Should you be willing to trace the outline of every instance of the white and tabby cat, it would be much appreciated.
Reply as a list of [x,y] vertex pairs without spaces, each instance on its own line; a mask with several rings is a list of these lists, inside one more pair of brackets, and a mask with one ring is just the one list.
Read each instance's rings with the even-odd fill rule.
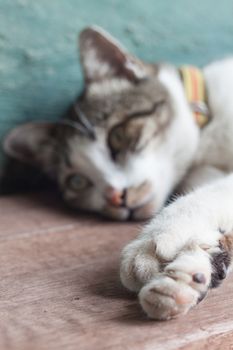
[[[139,237],[125,248],[122,255],[121,278],[124,285],[131,290],[138,292],[141,305],[149,316],[156,319],[167,319],[185,313],[205,296],[209,288],[216,287],[229,271],[233,249],[233,174],[233,122],[233,58],[206,66],[202,71],[208,96],[208,106],[211,117],[210,121],[201,131],[195,120],[194,115],[186,96],[183,83],[178,70],[173,65],[144,63],[126,52],[115,40],[98,28],[87,28],[80,34],[80,52],[85,78],[85,88],[63,120],[56,123],[30,123],[16,128],[6,138],[4,144],[7,153],[20,160],[32,163],[40,168],[57,182],[66,201],[71,205],[80,209],[96,212],[118,220],[153,218]],[[187,194],[161,210],[169,195],[178,187]]]

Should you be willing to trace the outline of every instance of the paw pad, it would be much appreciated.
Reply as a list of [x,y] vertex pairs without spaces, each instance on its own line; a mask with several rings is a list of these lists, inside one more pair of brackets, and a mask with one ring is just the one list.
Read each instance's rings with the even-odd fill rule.
[[205,284],[206,283],[206,279],[204,274],[202,273],[197,273],[193,274],[192,278],[194,282],[201,284]]

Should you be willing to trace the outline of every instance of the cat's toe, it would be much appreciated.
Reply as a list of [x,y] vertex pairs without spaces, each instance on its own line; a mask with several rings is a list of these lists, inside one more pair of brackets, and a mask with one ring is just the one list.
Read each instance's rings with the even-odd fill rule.
[[211,280],[211,264],[209,255],[198,247],[194,249],[181,252],[179,255],[174,261],[166,266],[163,273],[159,275],[142,288],[139,294],[139,298],[141,306],[150,318],[161,320],[167,320],[171,318],[177,317],[188,312],[190,309],[203,299],[207,293]]
[[147,283],[153,278],[157,275],[160,269],[160,262],[156,259],[154,245],[152,240],[148,239],[149,240],[141,239],[137,239],[126,246],[123,251],[122,254],[120,273],[121,280],[124,286],[130,290],[134,291],[138,291]]
[[172,318],[177,317],[188,312],[190,308],[197,304],[199,296],[198,291],[181,281],[178,282],[172,278],[165,276],[161,276],[142,288],[139,294],[139,300],[141,305],[143,309],[149,317],[158,320],[168,320]]

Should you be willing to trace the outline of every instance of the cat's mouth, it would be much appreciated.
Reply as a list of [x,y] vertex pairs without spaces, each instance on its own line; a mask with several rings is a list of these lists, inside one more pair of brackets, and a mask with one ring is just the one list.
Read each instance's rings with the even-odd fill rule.
[[151,199],[151,200],[140,206],[134,208],[122,207],[118,207],[109,205],[105,207],[102,213],[103,215],[115,220],[123,221],[130,220],[140,221],[141,220],[146,220],[152,217],[155,212],[155,203],[154,199]]
[[103,210],[103,215],[104,215],[113,219],[122,221],[127,220],[143,220],[148,219],[154,214],[155,208],[155,203],[153,189],[151,183],[145,180],[141,185],[134,187],[127,188],[123,191],[118,191],[111,187],[107,188],[106,204]]

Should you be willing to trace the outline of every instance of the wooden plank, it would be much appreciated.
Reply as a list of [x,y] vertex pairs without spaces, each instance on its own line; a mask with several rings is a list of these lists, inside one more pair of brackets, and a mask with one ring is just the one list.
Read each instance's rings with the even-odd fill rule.
[[232,275],[224,283],[223,287],[210,293],[209,297],[185,317],[167,322],[157,322],[148,320],[138,305],[136,297],[121,286],[118,275],[119,255],[123,246],[137,234],[139,225],[130,223],[114,223],[87,216],[80,216],[63,208],[55,197],[39,195],[1,197],[0,204],[0,272],[1,276],[0,293],[0,350],[7,350],[54,350],[66,349],[93,350],[113,349],[118,350],[146,349],[167,350],[180,349],[184,350],[203,349],[231,349],[233,342],[233,292]]

